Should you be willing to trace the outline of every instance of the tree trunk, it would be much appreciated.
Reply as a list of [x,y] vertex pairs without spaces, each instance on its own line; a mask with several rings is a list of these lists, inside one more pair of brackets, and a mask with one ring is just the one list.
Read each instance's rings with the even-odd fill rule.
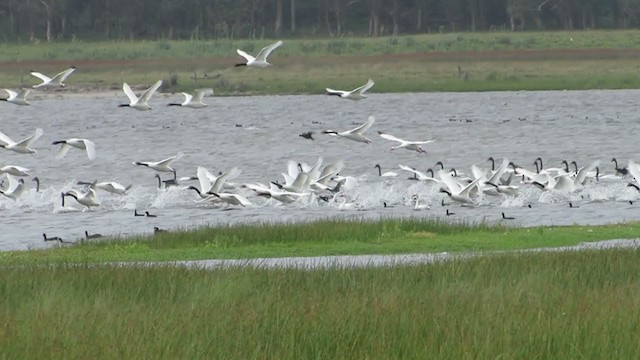
[[276,37],[280,37],[280,35],[282,27],[282,1],[284,0],[276,0],[276,13],[275,26],[274,28]]
[[110,0],[105,0],[105,6],[104,19],[105,25],[104,23],[105,29],[105,35],[106,39],[109,39],[111,30],[110,27],[110,10],[109,3],[110,5]]
[[369,28],[369,35],[371,36],[378,37],[379,35],[380,23],[379,25],[380,20],[379,17],[378,4],[378,0],[372,0],[371,3],[370,17]]
[[416,27],[416,31],[420,32],[422,28],[422,15],[423,11],[422,7],[418,7],[417,12],[417,18]]
[[392,13],[393,31],[393,36],[397,36],[399,32],[398,17],[398,10],[399,12],[398,5],[398,0],[394,0],[393,3]]
[[291,25],[290,29],[292,33],[294,33],[296,29],[296,13],[295,0],[291,0],[290,3],[291,24]]
[[52,18],[53,12],[54,0],[47,0],[50,2],[48,2],[44,0],[40,0],[40,1],[43,5],[45,7],[46,13],[46,38],[47,42],[50,42],[52,37]]
[[342,22],[340,4],[340,0],[335,0],[334,2],[335,6],[334,13],[335,13],[336,31],[336,36],[340,37],[342,33]]

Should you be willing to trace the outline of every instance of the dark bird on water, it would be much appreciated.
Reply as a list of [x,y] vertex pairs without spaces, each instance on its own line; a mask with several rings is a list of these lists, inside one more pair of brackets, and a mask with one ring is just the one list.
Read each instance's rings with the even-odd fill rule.
[[85,233],[86,239],[94,239],[103,237],[104,236],[98,233],[94,234],[89,234],[88,231],[85,230]]
[[449,211],[449,209],[446,210],[446,215],[449,216],[455,215],[455,213]]
[[506,216],[504,212],[502,212],[502,219],[507,220],[515,220],[515,217],[510,217]]
[[134,210],[134,216],[136,217],[141,216],[145,216],[145,214],[139,213],[138,214],[137,210],[138,209]]
[[146,218],[147,217],[157,217],[157,215],[151,214],[147,211],[145,211]]
[[154,234],[165,233],[167,232],[167,230],[161,229],[158,227],[154,227]]
[[299,136],[305,138],[305,139],[314,140],[313,135],[312,137],[313,133],[314,132],[310,131],[308,132],[304,132],[306,133],[299,134]]

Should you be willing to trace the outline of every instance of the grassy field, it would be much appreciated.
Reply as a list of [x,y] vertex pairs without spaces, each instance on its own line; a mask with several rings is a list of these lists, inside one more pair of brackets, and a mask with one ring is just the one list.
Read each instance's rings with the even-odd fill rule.
[[0,83],[14,87],[32,85],[35,80],[28,73],[31,68],[54,73],[72,64],[78,65],[78,70],[68,82],[72,92],[84,89],[119,90],[123,81],[135,84],[149,84],[160,78],[165,80],[167,92],[212,86],[218,95],[257,94],[322,93],[325,87],[354,88],[371,77],[376,81],[375,92],[454,91],[627,88],[639,88],[640,30],[616,31],[434,34],[379,38],[303,39],[289,40],[272,55],[272,68],[264,70],[237,68],[232,66],[241,59],[235,54],[236,47],[254,53],[273,40],[256,40],[128,41],[7,44],[0,44]]
[[347,220],[331,219],[312,223],[231,225],[178,232],[163,233],[156,236],[127,239],[109,239],[43,250],[0,252],[0,264],[12,264],[64,262],[87,263],[118,261],[156,261],[301,256],[341,255],[350,254],[392,254],[405,253],[491,251],[574,245],[584,241],[626,238],[637,238],[640,231],[640,223],[633,223],[599,226],[579,226],[522,228],[506,227],[501,224],[471,224],[433,219],[385,219],[377,221]]
[[294,359],[436,358],[441,359],[575,359],[634,359],[640,351],[640,250],[495,256],[421,266],[366,269],[339,269],[316,271],[235,269],[204,271],[175,268],[44,267],[30,266],[3,269],[0,274],[0,357],[34,359],[102,358],[207,359],[217,358]]

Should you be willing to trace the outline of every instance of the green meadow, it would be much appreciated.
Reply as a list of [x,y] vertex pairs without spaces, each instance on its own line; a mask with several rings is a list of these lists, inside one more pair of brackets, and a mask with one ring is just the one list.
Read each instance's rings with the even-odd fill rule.
[[242,268],[203,270],[169,267],[140,268],[99,266],[46,267],[29,265],[5,268],[0,273],[0,358],[47,359],[91,358],[106,359],[138,358],[183,359],[366,359],[396,358],[411,359],[496,359],[635,359],[640,350],[640,250],[609,250],[571,253],[550,253],[489,256],[427,265],[384,268],[311,270],[257,269]]
[[235,68],[234,64],[242,59],[234,53],[237,47],[254,54],[274,39],[250,40],[220,39],[111,41],[107,42],[81,41],[46,43],[5,43],[0,46],[0,83],[10,87],[29,86],[36,80],[28,74],[31,69],[55,73],[71,65],[78,65],[78,70],[68,82],[70,91],[119,90],[123,81],[134,84],[147,85],[160,78],[165,80],[164,92],[182,91],[200,87],[213,87],[217,95],[260,94],[320,94],[328,86],[339,88],[354,88],[372,78],[377,82],[372,92],[527,90],[604,89],[637,88],[640,84],[638,74],[640,52],[640,30],[622,31],[526,32],[508,32],[430,34],[375,38],[347,37],[336,39],[285,39],[285,44],[273,53],[270,61],[274,66],[266,70]]

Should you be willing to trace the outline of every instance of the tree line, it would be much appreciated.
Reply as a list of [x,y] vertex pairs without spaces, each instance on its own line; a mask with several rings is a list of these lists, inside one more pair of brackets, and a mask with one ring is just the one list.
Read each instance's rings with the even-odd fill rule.
[[1,0],[0,5],[0,29],[6,41],[22,41],[78,39],[198,39],[223,38],[376,36],[439,32],[474,31],[568,30],[579,29],[624,29],[640,26],[640,0]]

